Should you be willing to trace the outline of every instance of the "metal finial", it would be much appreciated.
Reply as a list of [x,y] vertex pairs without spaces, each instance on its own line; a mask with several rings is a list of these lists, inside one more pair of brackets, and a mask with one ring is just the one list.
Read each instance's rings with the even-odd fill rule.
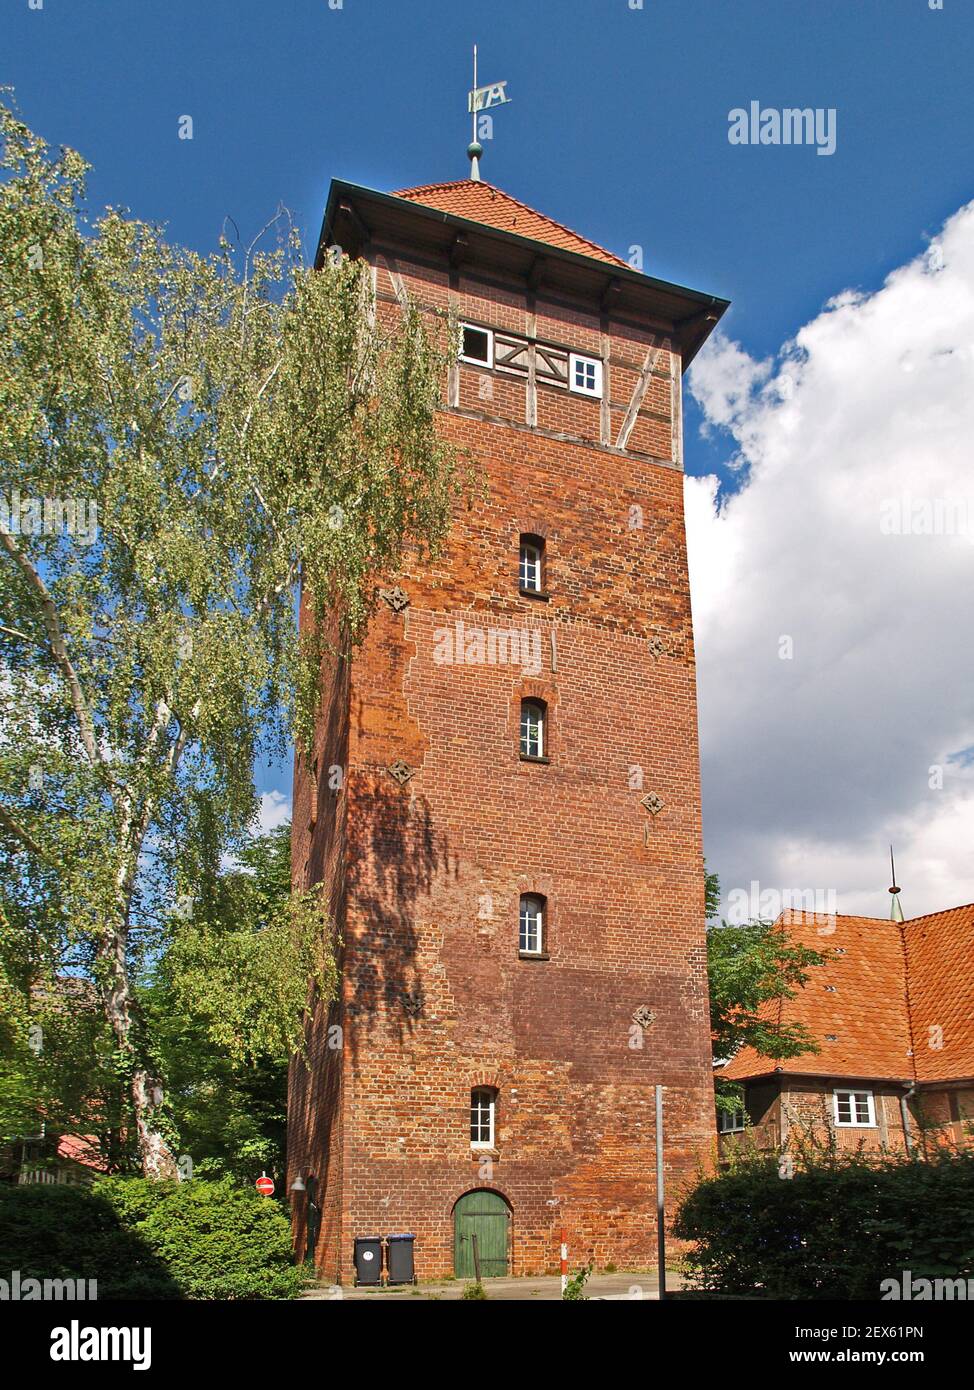
[[476,43],[473,48],[473,98],[471,102],[472,112],[472,140],[468,148],[467,153],[471,163],[471,180],[480,181],[479,161],[484,151],[477,138],[477,111],[476,107],[477,87],[477,61],[478,53]]
[[903,911],[898,896],[900,892],[900,887],[896,883],[895,867],[892,844],[890,846],[891,876],[891,885],[888,891],[892,896],[891,909],[891,920],[902,922],[904,919]]

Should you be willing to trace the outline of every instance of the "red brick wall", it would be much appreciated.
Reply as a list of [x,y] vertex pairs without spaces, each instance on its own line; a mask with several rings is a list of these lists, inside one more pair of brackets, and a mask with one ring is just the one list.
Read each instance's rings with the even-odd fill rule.
[[[328,882],[345,945],[341,1005],[328,1016],[319,1008],[309,1030],[310,1067],[292,1067],[289,1180],[310,1168],[324,1181],[318,1267],[326,1277],[350,1278],[353,1236],[413,1231],[420,1278],[453,1271],[452,1207],[465,1191],[484,1186],[500,1191],[510,1204],[514,1274],[556,1267],[559,1226],[566,1225],[573,1259],[632,1268],[653,1264],[655,1247],[654,1083],[665,1085],[666,1176],[672,1197],[714,1143],[714,1121],[706,987],[695,677],[678,444],[672,419],[679,368],[652,327],[608,325],[584,305],[573,310],[467,279],[454,281],[452,302],[464,316],[602,354],[608,337],[610,410],[554,387],[537,386],[537,430],[529,430],[526,381],[461,365],[454,387],[460,408],[441,414],[442,431],[483,466],[488,495],[458,509],[444,555],[430,568],[396,576],[410,599],[403,614],[381,602],[347,679],[326,672],[328,718],[319,737],[317,790],[300,766],[295,775],[294,862],[298,880]],[[440,661],[458,621],[471,628],[527,631],[527,663],[473,664]],[[544,697],[553,723],[549,765],[523,763],[516,748],[520,699]],[[548,959],[518,958],[518,900],[527,891],[549,899]],[[498,1089],[496,1150],[487,1161],[469,1148],[469,1090],[480,1083]],[[517,592],[518,536],[538,532],[546,538],[548,602]],[[413,269],[399,247],[393,265],[408,290],[442,311],[451,297],[447,270]],[[599,445],[616,438],[648,350],[663,346],[626,451]],[[334,761],[348,768],[340,797],[326,791],[321,771]],[[377,285],[386,314],[397,288],[380,253]],[[656,1014],[639,1047],[631,1014],[642,1005]],[[397,759],[416,770],[404,787],[385,770]],[[651,791],[664,801],[655,818],[639,802]],[[302,1240],[303,1203],[297,1201],[295,1238]],[[337,1021],[342,1047],[327,1045]]]

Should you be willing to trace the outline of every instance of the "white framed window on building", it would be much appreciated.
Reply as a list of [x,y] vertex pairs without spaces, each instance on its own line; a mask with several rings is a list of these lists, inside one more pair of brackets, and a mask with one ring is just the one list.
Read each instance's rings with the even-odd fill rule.
[[603,391],[603,366],[602,361],[573,353],[569,357],[569,387],[572,392],[601,398]]
[[494,346],[492,329],[465,322],[460,324],[462,337],[459,356],[462,361],[490,368],[494,366]]
[[730,1133],[743,1131],[746,1127],[747,1117],[743,1110],[730,1111],[720,1110],[718,1114],[718,1133]]
[[543,594],[544,576],[544,542],[540,537],[524,534],[520,537],[519,560],[519,586],[521,591],[534,594]]
[[520,753],[523,758],[543,758],[545,754],[545,707],[542,701],[524,699],[521,703],[520,730]]
[[546,899],[537,895],[521,895],[519,917],[519,953],[527,955],[540,955],[544,951]]
[[493,1148],[495,1136],[496,1092],[490,1088],[478,1087],[471,1090],[470,1103],[470,1145],[475,1148]]
[[834,1118],[836,1126],[849,1127],[875,1127],[875,1116],[874,1099],[872,1091],[836,1089],[834,1093]]

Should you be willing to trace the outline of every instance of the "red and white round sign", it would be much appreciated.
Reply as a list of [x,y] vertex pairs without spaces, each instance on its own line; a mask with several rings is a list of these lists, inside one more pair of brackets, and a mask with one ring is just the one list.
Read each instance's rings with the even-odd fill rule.
[[273,1179],[265,1175],[263,1175],[255,1181],[255,1187],[262,1195],[269,1196],[273,1195],[275,1185]]

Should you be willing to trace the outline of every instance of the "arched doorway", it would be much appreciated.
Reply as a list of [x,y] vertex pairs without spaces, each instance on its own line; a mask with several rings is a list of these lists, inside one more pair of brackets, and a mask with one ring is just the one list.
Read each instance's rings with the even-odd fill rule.
[[508,1274],[508,1237],[510,1213],[504,1198],[495,1191],[481,1189],[465,1193],[454,1206],[454,1271],[457,1278],[476,1278],[475,1245],[479,1261],[481,1278],[502,1277]]

